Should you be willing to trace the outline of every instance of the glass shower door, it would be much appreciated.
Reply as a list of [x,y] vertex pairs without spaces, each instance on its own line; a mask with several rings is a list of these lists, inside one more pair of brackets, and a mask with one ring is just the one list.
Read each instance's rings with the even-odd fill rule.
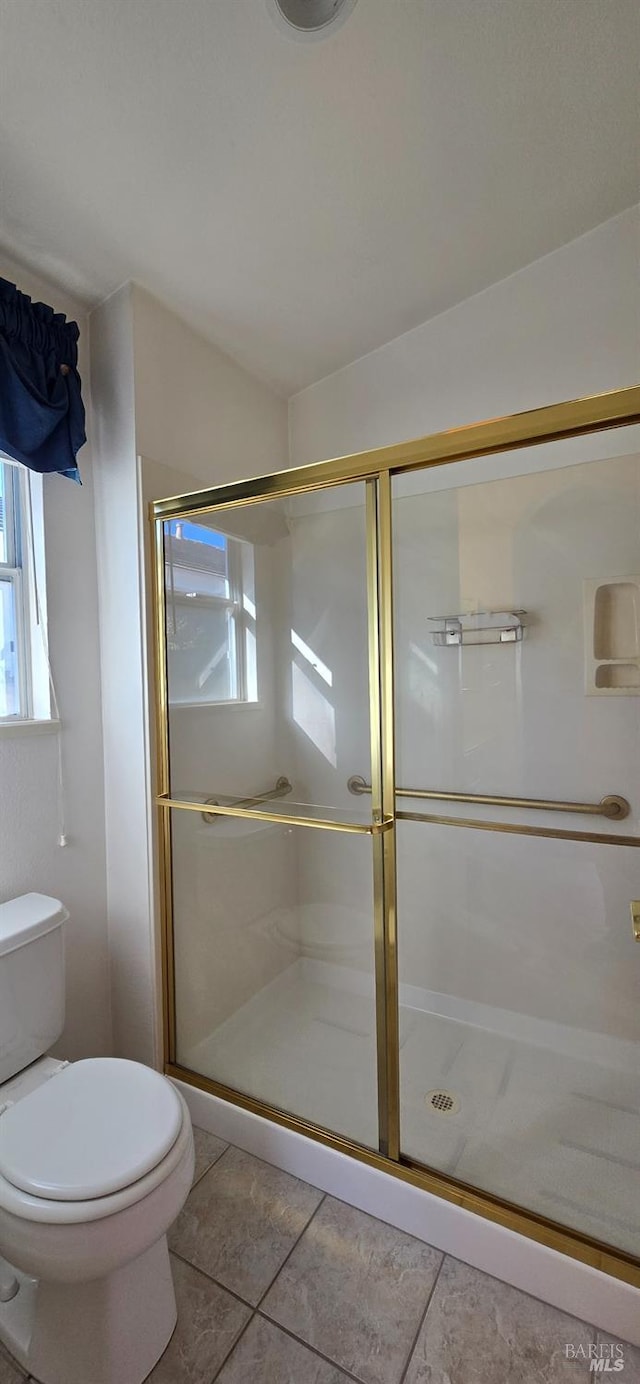
[[317,492],[186,513],[165,521],[163,534],[168,742],[168,811],[171,819],[171,1062],[265,1108],[271,1107],[371,1147],[378,1147],[377,1014],[375,999],[373,859],[378,831],[370,801],[355,801],[346,784],[356,765],[371,776],[371,735],[369,715],[370,641],[368,591],[373,558],[367,532],[367,486],[353,483]]
[[401,1151],[405,1158],[631,1253],[640,1253],[640,954],[631,926],[629,902],[640,896],[639,812],[640,682],[640,464],[629,429],[616,435],[539,447],[393,478],[393,494]]

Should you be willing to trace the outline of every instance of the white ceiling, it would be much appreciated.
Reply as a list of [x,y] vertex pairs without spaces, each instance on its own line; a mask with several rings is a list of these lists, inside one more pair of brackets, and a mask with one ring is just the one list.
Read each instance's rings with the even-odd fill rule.
[[322,41],[300,42],[274,23],[267,0],[0,0],[1,155],[0,242],[11,253],[93,304],[131,276],[141,282],[242,363],[287,394],[326,374],[564,243],[635,201],[638,194],[638,72],[640,8],[636,0],[359,0],[349,20]]

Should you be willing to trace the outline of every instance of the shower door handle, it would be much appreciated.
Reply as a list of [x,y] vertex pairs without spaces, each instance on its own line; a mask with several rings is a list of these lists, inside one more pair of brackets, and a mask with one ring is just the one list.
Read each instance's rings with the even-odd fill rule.
[[638,942],[640,942],[640,900],[635,900],[630,902],[630,909],[633,933],[634,939]]

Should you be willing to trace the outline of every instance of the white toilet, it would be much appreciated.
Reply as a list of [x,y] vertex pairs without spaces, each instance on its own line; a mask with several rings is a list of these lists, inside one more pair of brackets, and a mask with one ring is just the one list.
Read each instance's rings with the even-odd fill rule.
[[188,1196],[195,1164],[190,1114],[181,1096],[164,1076],[138,1063],[116,1059],[90,1059],[68,1064],[44,1055],[62,1032],[64,1017],[63,928],[68,915],[57,900],[33,893],[0,905],[0,1341],[41,1384],[141,1384],[165,1348],[177,1320],[166,1233]]

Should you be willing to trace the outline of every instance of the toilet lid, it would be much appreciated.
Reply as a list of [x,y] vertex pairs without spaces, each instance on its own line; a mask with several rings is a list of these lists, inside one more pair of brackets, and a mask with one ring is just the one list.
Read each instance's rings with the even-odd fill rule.
[[182,1126],[182,1108],[176,1091],[164,1076],[138,1063],[119,1059],[89,1059],[70,1064],[0,1115],[0,1174],[16,1187],[37,1197],[66,1201],[100,1198],[130,1185],[157,1166],[174,1144]]

